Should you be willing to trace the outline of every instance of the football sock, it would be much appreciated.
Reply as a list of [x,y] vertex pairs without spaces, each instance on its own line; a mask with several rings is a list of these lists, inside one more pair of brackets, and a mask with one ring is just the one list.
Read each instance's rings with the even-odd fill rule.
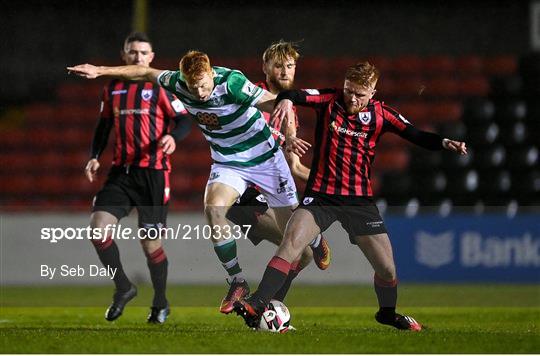
[[319,246],[322,236],[320,233],[309,245],[312,248],[317,248]]
[[119,251],[117,246],[111,238],[108,238],[104,240],[100,239],[92,239],[91,241],[95,248],[99,258],[104,267],[108,267],[112,269],[116,269],[115,275],[113,279],[117,290],[122,292],[127,291],[131,287],[131,283],[124,272],[121,264]]
[[395,310],[396,305],[397,301],[397,279],[390,281],[386,281],[382,279],[376,274],[374,274],[374,286],[378,301],[381,310],[389,311],[391,309]]
[[166,255],[162,247],[161,247],[151,253],[146,255],[147,259],[147,263],[150,273],[152,283],[154,290],[153,307],[164,308],[168,305],[165,293],[166,291],[167,276],[168,270],[168,260]]
[[242,272],[238,262],[236,242],[233,238],[230,240],[223,240],[218,242],[214,244],[214,248],[215,252],[229,276],[238,275]]
[[301,270],[299,267],[299,261],[294,261],[296,262],[291,263],[291,265],[289,273],[283,285],[274,296],[273,299],[283,302],[291,286],[293,280],[297,277]]
[[257,290],[253,295],[254,299],[263,303],[266,305],[276,294],[284,284],[291,269],[291,264],[280,257],[274,256],[268,264]]

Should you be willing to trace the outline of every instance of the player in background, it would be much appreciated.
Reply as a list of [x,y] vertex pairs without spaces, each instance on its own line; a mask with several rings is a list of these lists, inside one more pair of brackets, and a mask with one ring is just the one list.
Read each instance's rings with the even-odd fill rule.
[[[90,160],[86,163],[85,174],[90,182],[94,181],[100,166],[99,157],[106,147],[110,132],[114,127],[115,135],[113,163],[106,182],[94,199],[90,224],[92,228],[105,229],[107,225],[114,226],[136,206],[138,212],[138,225],[140,229],[155,229],[154,233],[166,226],[167,211],[170,191],[169,186],[169,174],[171,167],[169,157],[176,149],[176,142],[188,135],[191,124],[191,118],[180,101],[170,93],[150,82],[134,82],[118,80],[112,80],[103,90],[100,116],[92,143]],[[164,323],[169,313],[169,306],[166,296],[166,289],[168,261],[160,239],[145,238],[139,241],[146,256],[154,292],[151,310],[147,320],[151,323]],[[123,269],[117,244],[110,238],[91,240],[103,265],[117,270],[114,279],[116,289],[112,303],[106,312],[105,319],[112,321],[120,317],[126,304],[137,295],[137,288],[130,282]],[[126,38],[121,51],[121,58],[128,65],[149,66],[154,57],[150,40],[144,33],[133,33]]]
[[[277,225],[273,212],[268,206],[264,197],[255,186],[249,186],[243,194],[227,213],[227,218],[239,226],[250,226],[250,229],[242,228],[254,245],[258,245],[263,239],[279,245],[283,236]],[[254,84],[274,94],[278,95],[281,91],[291,89],[294,84],[294,79],[297,62],[300,56],[294,43],[281,41],[270,45],[263,53],[263,64],[262,68],[265,75],[265,80]],[[297,266],[293,268],[292,274],[296,275],[311,262],[312,257],[320,270],[326,270],[330,263],[331,253],[328,243],[320,234],[310,244],[310,248],[304,249]],[[249,287],[246,280],[235,280],[229,281],[230,287],[229,292],[223,300],[220,308],[221,312],[227,314],[233,311],[234,302],[249,295]],[[301,163],[298,156],[291,151],[284,150],[292,174],[295,178],[307,181],[309,174],[309,169]],[[263,113],[264,117],[278,144],[285,148],[285,135],[281,120],[275,120],[271,122],[269,113]],[[288,282],[272,299],[283,300],[292,281],[292,277]],[[295,124],[290,134],[295,136],[298,125],[295,107]]]
[[[280,146],[276,142],[265,120],[261,111],[270,112],[274,109],[275,95],[253,84],[239,71],[217,66],[211,66],[209,56],[199,51],[190,51],[180,59],[179,70],[173,71],[161,70],[139,65],[131,65],[115,67],[99,67],[88,64],[79,65],[67,68],[69,72],[90,79],[102,76],[109,76],[127,80],[152,81],[178,96],[188,111],[193,115],[210,146],[211,155],[213,162],[206,188],[204,200],[206,220],[212,229],[212,241],[215,253],[229,276],[229,281],[246,280],[238,261],[236,241],[230,238],[230,226],[226,218],[226,214],[231,205],[244,193],[249,184],[255,184],[264,195],[268,205],[272,209],[279,229],[283,233],[293,210],[298,204],[295,184],[288,165]],[[287,121],[287,129],[294,124],[294,117]]]
[[[371,166],[374,160],[376,144],[383,133],[392,132],[413,143],[430,150],[450,150],[460,154],[467,154],[465,143],[451,140],[435,134],[418,130],[400,114],[380,101],[372,99],[379,76],[378,70],[366,61],[347,68],[343,89],[331,89],[288,90],[279,94],[273,115],[279,120],[296,105],[315,108],[317,115],[315,149],[311,171],[304,196],[299,207],[293,214],[287,226],[283,241],[267,267],[257,291],[247,299],[235,303],[235,311],[244,318],[248,326],[255,326],[268,302],[289,278],[292,263],[315,236],[326,229],[336,220],[340,222],[349,235],[350,242],[360,248],[374,269],[374,286],[379,305],[375,318],[380,323],[406,330],[421,331],[422,325],[412,318],[396,313],[397,295],[397,277],[391,244],[384,223],[374,202],[370,179]],[[299,138],[290,137],[287,144],[301,156],[310,145]]]

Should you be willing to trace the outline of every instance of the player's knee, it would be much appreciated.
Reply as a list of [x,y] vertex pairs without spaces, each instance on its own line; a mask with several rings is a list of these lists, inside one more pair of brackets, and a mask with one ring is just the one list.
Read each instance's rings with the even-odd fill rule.
[[396,281],[397,277],[396,270],[394,266],[385,266],[382,268],[378,269],[376,273],[378,277],[386,282]]
[[212,224],[213,221],[222,220],[220,219],[225,219],[227,210],[227,208],[223,206],[213,206],[215,205],[210,206],[206,205],[204,209],[205,214],[209,222]]
[[155,240],[147,239],[141,239],[140,241],[143,251],[147,256],[151,254],[162,247],[162,244],[160,239]]

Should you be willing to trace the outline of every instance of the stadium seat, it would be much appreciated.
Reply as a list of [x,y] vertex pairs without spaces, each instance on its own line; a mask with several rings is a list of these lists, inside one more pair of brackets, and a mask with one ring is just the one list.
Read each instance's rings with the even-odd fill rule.
[[481,150],[475,151],[474,164],[475,167],[483,169],[498,167],[505,165],[507,152],[503,145],[496,145],[494,146],[488,146]]
[[500,55],[498,56],[488,57],[484,59],[484,66],[485,72],[489,75],[494,76],[498,76],[511,75],[517,73],[518,67],[518,62],[516,57],[512,55]]
[[480,56],[472,55],[467,55],[460,57],[456,58],[456,71],[461,77],[465,77],[471,75],[475,75],[483,73],[484,69],[484,64],[482,59]]
[[499,139],[500,131],[499,127],[496,123],[492,122],[491,123],[487,123],[471,126],[468,127],[467,142],[476,146],[481,146],[490,145],[497,141],[498,137]]
[[509,150],[507,164],[506,166],[513,171],[519,172],[523,172],[538,167],[540,161],[539,158],[539,151],[537,146],[531,145],[532,146],[515,147]]
[[433,122],[456,122],[460,120],[463,112],[462,106],[460,102],[456,101],[442,101],[433,103],[430,108],[430,116]]
[[408,167],[409,161],[409,154],[407,149],[401,148],[392,148],[394,149],[383,150],[379,150],[376,154],[375,162],[373,166],[374,170],[380,171],[384,171],[403,172]]
[[490,90],[490,86],[489,82],[487,78],[483,76],[475,75],[477,76],[468,76],[459,80],[458,83],[458,92],[461,97],[485,97],[489,94]]
[[440,55],[438,56],[433,56],[427,57],[423,59],[423,72],[429,75],[441,75],[450,76],[454,74],[456,69],[456,62],[454,58],[447,56]]
[[410,74],[421,73],[423,68],[423,63],[422,59],[418,56],[414,55],[405,55],[394,58],[392,61],[392,67],[393,71],[397,74]]
[[493,77],[490,85],[491,89],[491,93],[493,97],[500,97],[501,99],[505,99],[509,97],[517,97],[521,95],[523,84],[521,77],[514,75],[508,75],[510,76],[497,77]]
[[528,114],[528,108],[527,103],[523,100],[502,100],[497,102],[496,109],[495,119],[502,124],[507,123],[512,123],[518,120],[525,120]]

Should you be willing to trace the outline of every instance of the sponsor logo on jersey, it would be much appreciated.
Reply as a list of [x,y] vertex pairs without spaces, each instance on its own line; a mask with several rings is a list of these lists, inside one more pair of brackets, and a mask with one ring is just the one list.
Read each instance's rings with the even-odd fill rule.
[[312,201],[313,203],[314,198],[312,197],[305,197],[303,200],[303,204],[305,205],[309,205]]
[[361,112],[358,114],[358,118],[361,123],[365,125],[369,124],[371,121],[371,112]]
[[242,92],[247,95],[250,96],[254,95],[258,88],[254,84],[249,81],[246,81],[242,88]]
[[[145,109],[125,109],[119,110],[119,114],[121,115],[125,115],[142,114],[149,114],[149,109],[147,108],[143,108]],[[117,108],[116,110],[118,110]]]
[[454,258],[453,244],[454,236],[453,232],[447,232],[436,234],[427,233],[423,231],[419,231],[415,237],[415,252],[416,258],[419,263],[432,268],[437,268],[450,263]]
[[335,131],[341,134],[344,134],[349,136],[366,138],[367,136],[367,132],[350,130],[342,127],[338,127],[335,122],[336,121],[332,121],[329,126],[329,127],[331,131]]
[[198,112],[195,116],[199,124],[202,125],[206,126],[206,129],[211,130],[218,130],[222,128],[222,127],[219,122],[218,116],[216,114],[212,113],[202,112]]
[[111,92],[111,95],[118,95],[127,93],[127,89],[122,89],[124,90],[115,90]]
[[141,92],[141,96],[143,100],[148,101],[152,98],[153,94],[153,89],[143,89]]
[[213,96],[207,101],[213,106],[223,106],[225,103],[224,98],[221,96]]
[[209,180],[214,180],[220,177],[220,173],[218,172],[212,172],[210,175]]

